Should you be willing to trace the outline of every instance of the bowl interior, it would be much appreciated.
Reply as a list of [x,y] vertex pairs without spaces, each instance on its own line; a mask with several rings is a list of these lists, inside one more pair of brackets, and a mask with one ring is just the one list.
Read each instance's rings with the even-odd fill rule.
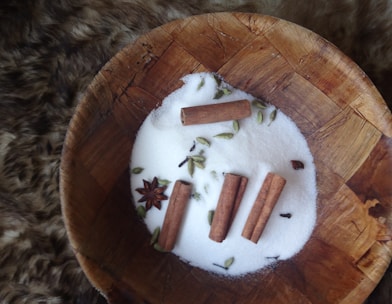
[[[288,298],[298,303],[323,302],[361,302],[367,297],[378,282],[391,260],[392,248],[389,229],[392,225],[391,211],[392,157],[392,117],[380,95],[370,81],[356,65],[332,45],[312,32],[291,23],[267,16],[238,13],[221,13],[197,16],[173,22],[153,30],[122,50],[103,67],[89,87],[71,122],[63,150],[61,169],[61,195],[64,219],[71,244],[82,267],[92,283],[108,297],[118,294],[126,298],[142,299],[152,303],[221,303],[230,302],[263,303],[286,303]],[[312,236],[302,251],[290,260],[280,262],[276,266],[248,276],[229,280],[192,267],[181,261],[175,255],[158,253],[149,245],[150,235],[136,214],[130,193],[129,176],[129,160],[134,140],[139,127],[150,111],[160,105],[163,98],[182,85],[180,78],[186,74],[203,71],[216,72],[233,86],[272,103],[293,119],[307,140],[316,164],[318,189],[318,215],[317,224]]]

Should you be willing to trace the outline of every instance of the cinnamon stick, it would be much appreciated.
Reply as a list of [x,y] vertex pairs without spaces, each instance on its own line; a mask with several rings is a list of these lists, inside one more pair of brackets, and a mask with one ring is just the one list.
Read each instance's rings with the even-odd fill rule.
[[260,190],[253,206],[243,229],[242,236],[250,240],[255,243],[257,243],[268,221],[273,209],[275,206],[286,183],[285,179],[277,174],[269,172],[266,177]]
[[181,120],[183,125],[189,125],[211,123],[224,121],[241,119],[247,117],[251,115],[251,108],[249,100],[239,100],[235,101],[215,104],[202,105],[200,106],[186,107],[181,109]]
[[191,195],[192,188],[192,184],[180,180],[176,180],[172,193],[170,197],[169,204],[165,216],[158,241],[158,245],[165,251],[171,251],[174,247],[181,224],[187,203]]
[[245,191],[248,180],[246,177],[239,175],[228,173],[226,173],[222,188],[218,202],[211,225],[209,236],[209,238],[217,242],[221,242],[225,239],[239,207],[244,193]]

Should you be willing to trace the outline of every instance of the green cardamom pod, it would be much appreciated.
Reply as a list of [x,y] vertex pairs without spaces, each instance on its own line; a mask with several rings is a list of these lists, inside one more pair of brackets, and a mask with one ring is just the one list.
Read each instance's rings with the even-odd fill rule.
[[141,205],[137,207],[136,210],[138,216],[143,219],[146,217],[146,212],[147,212],[145,207]]
[[233,130],[236,132],[238,132],[240,128],[239,121],[238,120],[234,120],[233,123]]
[[232,133],[221,133],[214,136],[214,137],[218,138],[229,139],[233,138],[234,134]]
[[257,114],[257,121],[260,125],[263,121],[263,113],[260,109]]
[[155,228],[152,234],[152,236],[150,240],[150,245],[152,245],[156,243],[159,237],[160,232],[160,228],[159,226]]
[[216,210],[209,210],[208,215],[208,222],[210,226],[212,223],[215,211]]
[[168,252],[166,250],[161,247],[158,243],[154,243],[153,248],[158,251],[161,252]]
[[277,110],[276,108],[270,113],[269,118],[270,119],[269,126],[276,118],[277,114]]
[[267,107],[266,103],[263,101],[257,99],[252,101],[252,105],[260,109],[266,109]]
[[201,89],[203,87],[205,83],[205,79],[203,77],[197,87],[197,91]]
[[235,257],[230,257],[232,258],[228,258],[226,261],[225,259],[224,266],[227,270],[232,264],[233,264],[235,259],[233,258]]
[[190,161],[186,162],[188,163],[188,173],[189,173],[191,177],[193,177],[194,169],[194,161]]
[[226,88],[223,88],[222,90],[224,95],[229,95],[233,92],[232,91]]
[[214,79],[216,82],[217,86],[220,86],[222,82],[222,80],[218,75],[214,74],[213,75]]
[[191,155],[193,156],[189,156],[193,161],[198,162],[203,162],[207,159],[203,156],[201,155]]
[[206,138],[202,137],[197,137],[196,140],[198,142],[201,144],[205,145],[209,147],[210,145],[210,143]]
[[218,180],[218,175],[216,171],[214,170],[213,169],[210,173],[212,177],[216,180]]
[[136,167],[134,168],[133,168],[131,172],[134,174],[139,174],[145,169],[141,167]]
[[158,184],[164,186],[166,186],[170,184],[171,182],[170,180],[164,179],[158,179]]
[[196,161],[192,161],[194,162],[194,166],[199,167],[197,168],[204,169],[205,167],[205,166],[203,162]]
[[224,91],[220,89],[218,89],[213,98],[214,99],[221,99],[219,98],[223,97],[224,93]]
[[192,195],[192,196],[196,201],[200,201],[201,199],[201,194],[198,192],[194,192]]

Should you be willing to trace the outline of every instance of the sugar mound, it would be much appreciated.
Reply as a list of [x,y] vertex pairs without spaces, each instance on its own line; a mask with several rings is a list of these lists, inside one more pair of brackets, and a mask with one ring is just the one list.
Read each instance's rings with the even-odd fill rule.
[[[217,88],[216,80],[211,73],[189,74],[183,78],[184,85],[164,99],[162,106],[150,113],[139,130],[133,149],[130,164],[130,168],[141,167],[145,169],[139,174],[131,174],[131,190],[137,207],[141,204],[136,201],[142,196],[134,190],[143,186],[143,179],[151,181],[155,177],[172,181],[164,192],[170,197],[175,181],[179,179],[193,183],[193,191],[173,253],[192,265],[210,271],[225,275],[241,275],[259,270],[279,260],[285,260],[298,253],[310,237],[316,221],[316,171],[312,156],[305,139],[293,121],[278,109],[275,121],[269,121],[269,115],[276,108],[270,105],[262,111],[264,119],[261,124],[257,120],[258,109],[252,108],[252,116],[239,121],[240,131],[234,132],[232,121],[201,125],[181,126],[180,109],[184,107],[246,99],[251,101],[255,98],[223,82],[221,86],[228,88],[231,93],[218,99],[214,99]],[[248,177],[248,185],[238,212],[226,238],[222,243],[215,242],[208,238],[210,227],[207,219],[208,211],[216,208],[225,172],[235,173]],[[241,236],[242,229],[265,177],[268,172],[274,172],[284,177],[287,183],[259,241],[255,244]],[[169,201],[163,201],[161,210],[154,208],[148,210],[145,223],[151,233],[157,226],[161,227]],[[189,174],[186,165],[178,167],[186,156],[202,153],[206,158],[205,169],[196,168],[192,178]],[[289,160],[301,160],[305,165],[304,170],[294,170]],[[231,140],[214,137],[217,133],[229,132],[236,133]],[[235,261],[228,270],[220,267],[229,257],[234,257]],[[210,148],[195,141],[198,135],[207,139],[211,142]],[[290,218],[279,216],[288,213],[292,214]],[[190,152],[190,148],[195,145],[194,151]],[[205,83],[200,87],[201,82]]]

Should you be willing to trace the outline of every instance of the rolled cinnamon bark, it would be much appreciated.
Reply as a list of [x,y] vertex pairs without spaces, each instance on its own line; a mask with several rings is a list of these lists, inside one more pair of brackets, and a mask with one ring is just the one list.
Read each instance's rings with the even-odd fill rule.
[[267,175],[260,190],[253,206],[243,229],[242,236],[250,240],[256,244],[260,238],[263,231],[275,206],[286,183],[286,180],[282,177],[274,173],[269,172]]
[[183,216],[186,208],[187,203],[190,199],[192,188],[191,184],[180,180],[176,180],[172,193],[170,197],[169,204],[165,216],[158,241],[158,245],[165,251],[170,251],[174,248],[177,237],[182,221]]
[[233,221],[242,199],[243,195],[245,191],[248,179],[246,177],[230,173],[226,173],[222,188],[218,202],[211,225],[209,236],[209,238],[217,242],[222,242],[226,237],[230,227]]
[[189,125],[211,123],[224,121],[241,119],[247,117],[251,115],[251,108],[249,100],[239,100],[235,101],[215,104],[202,105],[200,106],[186,107],[181,109],[181,120],[183,125]]

